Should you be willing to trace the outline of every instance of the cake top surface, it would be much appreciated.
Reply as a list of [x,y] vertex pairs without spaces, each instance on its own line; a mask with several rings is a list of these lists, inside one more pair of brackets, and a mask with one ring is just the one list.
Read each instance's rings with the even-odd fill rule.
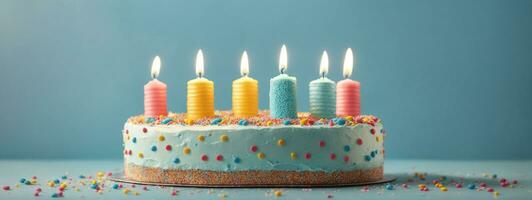
[[245,118],[235,116],[231,111],[216,111],[214,116],[195,120],[186,119],[186,113],[169,113],[168,116],[150,117],[146,117],[143,115],[139,115],[130,117],[127,122],[133,124],[165,125],[181,125],[185,126],[190,125],[198,125],[202,126],[217,125],[230,125],[253,126],[270,126],[293,125],[318,126],[331,125],[329,126],[338,125],[353,126],[359,124],[368,124],[373,126],[381,121],[380,119],[372,115],[348,116],[338,117],[330,119],[322,119],[311,116],[309,113],[303,112],[298,113],[298,117],[294,119],[275,119],[270,117],[268,110],[261,110],[256,116]]

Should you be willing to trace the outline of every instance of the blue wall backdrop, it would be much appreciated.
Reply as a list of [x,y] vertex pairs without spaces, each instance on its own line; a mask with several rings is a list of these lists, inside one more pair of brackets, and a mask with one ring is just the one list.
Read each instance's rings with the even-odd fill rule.
[[381,116],[389,133],[386,142],[388,158],[465,159],[532,159],[532,1],[472,0],[435,1],[431,0],[382,1],[324,0],[292,1],[281,0],[261,1],[230,0],[188,1],[158,1],[2,0],[0,6],[0,158],[121,158],[121,129],[128,116],[143,113],[143,86],[149,79],[151,61],[155,55],[160,55],[163,63],[160,79],[169,85],[169,109],[185,113],[186,80],[194,78],[194,57],[200,47],[206,55],[206,76],[215,82],[216,109],[231,109],[230,93],[231,81],[239,76],[239,64],[242,51],[247,50],[250,57],[251,75],[260,81],[260,107],[266,110],[268,103],[268,80],[277,74],[278,56],[281,45],[287,43],[289,55],[289,73],[298,78],[299,107],[302,112],[308,109],[308,82],[318,77],[319,58],[323,50],[328,50],[331,66],[329,78],[340,80],[344,52],[347,47],[355,47],[359,60],[353,77],[362,83],[362,108],[364,113]]

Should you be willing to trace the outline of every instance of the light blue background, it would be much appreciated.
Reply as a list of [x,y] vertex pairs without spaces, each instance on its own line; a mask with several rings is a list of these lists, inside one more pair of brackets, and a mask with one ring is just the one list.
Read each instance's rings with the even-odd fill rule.
[[189,1],[158,1],[2,0],[0,5],[0,158],[121,158],[121,129],[128,116],[143,113],[143,86],[149,79],[150,64],[156,54],[161,56],[163,63],[160,79],[169,85],[169,109],[179,112],[185,112],[186,81],[194,77],[194,57],[198,48],[203,48],[206,58],[206,76],[215,82],[216,109],[231,109],[230,95],[231,81],[239,76],[240,55],[245,48],[250,56],[251,76],[260,81],[260,105],[264,110],[268,106],[268,79],[278,74],[277,65],[280,46],[286,42],[289,52],[289,74],[298,77],[299,111],[308,110],[308,83],[318,77],[319,58],[325,48],[329,53],[331,66],[329,78],[339,81],[344,50],[348,47],[356,48],[360,60],[353,77],[362,83],[362,107],[364,113],[381,116],[388,131],[386,145],[388,158],[487,159],[517,159],[532,158],[532,15],[532,1],[473,0],[423,1],[333,1],[327,0],[291,1],[281,0],[259,1],[231,0]]

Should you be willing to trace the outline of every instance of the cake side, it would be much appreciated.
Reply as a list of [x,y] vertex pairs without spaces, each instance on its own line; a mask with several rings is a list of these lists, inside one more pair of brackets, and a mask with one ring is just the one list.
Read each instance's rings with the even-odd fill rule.
[[359,169],[374,168],[382,165],[383,161],[382,150],[382,127],[379,123],[373,127],[364,123],[354,126],[301,126],[297,125],[265,127],[247,126],[182,126],[178,125],[164,126],[152,126],[129,124],[128,122],[125,126],[125,161],[140,166],[153,167],[165,169],[231,171],[254,170],[326,171],[346,171]]

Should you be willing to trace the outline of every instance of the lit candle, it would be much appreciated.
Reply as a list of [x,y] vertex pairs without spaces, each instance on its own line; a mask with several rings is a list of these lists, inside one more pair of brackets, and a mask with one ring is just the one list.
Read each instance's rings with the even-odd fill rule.
[[233,81],[232,88],[232,97],[233,113],[238,117],[250,117],[256,115],[258,112],[258,82],[254,79],[249,77],[249,65],[248,56],[245,50],[241,59],[240,71],[242,77],[238,79]]
[[205,78],[204,77],[204,63],[203,54],[200,48],[197,54],[196,61],[196,73],[198,77],[194,79],[187,82],[187,118],[193,120],[214,115],[214,86],[213,82]]
[[328,56],[326,51],[324,51],[321,60],[319,71],[320,78],[310,82],[309,87],[309,99],[310,111],[311,115],[320,118],[335,118],[336,106],[335,82],[327,78],[326,75],[328,72],[329,65]]
[[144,113],[146,117],[152,117],[167,116],[167,87],[164,83],[157,80],[160,71],[161,63],[159,56],[156,56],[153,61],[151,71],[152,80],[147,83],[144,87]]
[[336,105],[337,109],[336,114],[339,116],[356,116],[360,115],[360,82],[349,79],[352,73],[354,64],[353,52],[352,52],[351,48],[348,48],[345,56],[343,70],[343,74],[345,78],[344,80],[338,82],[337,87],[337,103]]
[[296,78],[289,76],[285,74],[287,67],[287,53],[285,45],[283,45],[281,50],[279,66],[280,74],[270,80],[270,89],[269,93],[270,105],[270,116],[273,118],[297,118],[296,90]]

